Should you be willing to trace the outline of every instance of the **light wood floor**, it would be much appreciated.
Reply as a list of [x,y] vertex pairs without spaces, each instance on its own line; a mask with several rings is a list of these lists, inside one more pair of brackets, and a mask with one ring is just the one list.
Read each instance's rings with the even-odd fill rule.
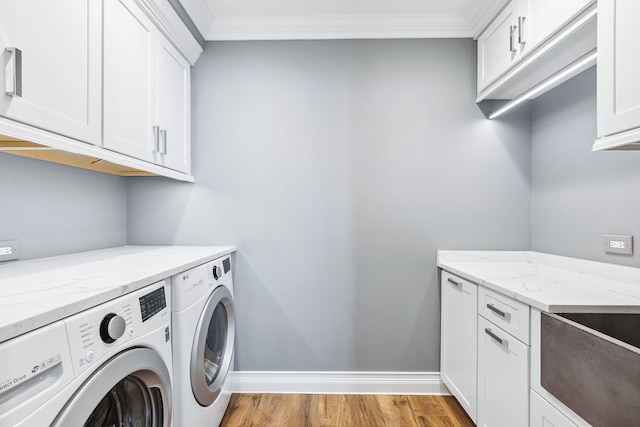
[[474,425],[454,398],[450,396],[362,395],[312,395],[290,394],[233,394],[221,427],[257,426],[264,427],[372,427],[465,427]]

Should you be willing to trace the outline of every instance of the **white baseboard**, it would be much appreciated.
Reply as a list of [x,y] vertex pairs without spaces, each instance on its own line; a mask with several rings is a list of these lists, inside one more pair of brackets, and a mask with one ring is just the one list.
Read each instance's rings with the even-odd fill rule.
[[312,394],[401,394],[424,395],[450,395],[449,391],[441,381],[439,372],[359,372],[273,371],[234,371],[229,373],[227,384],[231,393],[289,393]]

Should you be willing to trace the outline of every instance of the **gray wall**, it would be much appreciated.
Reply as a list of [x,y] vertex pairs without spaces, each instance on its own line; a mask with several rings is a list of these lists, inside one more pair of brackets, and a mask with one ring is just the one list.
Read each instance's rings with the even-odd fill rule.
[[129,244],[238,244],[235,279],[238,320],[236,365],[241,370],[334,370],[439,371],[439,288],[435,265],[437,248],[527,250],[530,245],[530,114],[526,109],[504,121],[486,121],[475,105],[475,44],[469,40],[398,40],[394,41],[210,42],[193,71],[193,165],[196,185],[155,178],[137,178],[128,181]]
[[596,136],[596,71],[592,68],[534,101],[532,109],[532,246],[533,250],[561,255],[634,266],[639,266],[640,255],[629,256],[605,254],[603,240],[604,234],[630,234],[640,239],[640,152],[590,152]]
[[56,164],[0,153],[0,240],[19,239],[21,247],[21,260],[50,256],[122,245],[126,244],[127,232],[126,179]]

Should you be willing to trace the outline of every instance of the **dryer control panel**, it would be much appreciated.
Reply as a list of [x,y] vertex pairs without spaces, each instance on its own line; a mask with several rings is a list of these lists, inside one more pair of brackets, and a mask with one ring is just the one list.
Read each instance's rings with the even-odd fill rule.
[[179,312],[187,309],[202,299],[208,297],[214,288],[218,286],[223,282],[227,283],[232,282],[232,278],[231,257],[227,255],[178,274],[171,278],[172,308],[173,312]]
[[170,322],[170,308],[167,302],[167,289],[165,281],[162,281],[65,319],[69,343],[75,375],[77,376],[94,364],[119,351],[132,339],[146,334],[157,329]]

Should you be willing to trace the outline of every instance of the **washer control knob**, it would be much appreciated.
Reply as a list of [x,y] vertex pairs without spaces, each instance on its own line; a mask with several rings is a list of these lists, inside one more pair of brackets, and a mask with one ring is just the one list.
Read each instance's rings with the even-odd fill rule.
[[212,270],[214,279],[217,280],[221,277],[222,277],[222,270],[218,265],[214,265]]
[[101,323],[100,330],[100,335],[102,339],[105,343],[112,343],[123,335],[125,331],[126,327],[126,323],[123,317],[118,315],[114,313],[108,313],[103,319]]

